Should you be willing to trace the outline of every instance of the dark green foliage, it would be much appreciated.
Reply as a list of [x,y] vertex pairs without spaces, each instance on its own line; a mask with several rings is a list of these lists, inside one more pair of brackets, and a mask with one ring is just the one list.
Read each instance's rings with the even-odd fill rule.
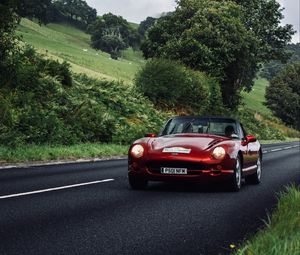
[[19,18],[16,14],[16,7],[14,2],[10,0],[5,1],[0,3],[0,77],[4,76],[8,72],[9,72],[8,68],[12,66],[11,62],[10,57],[14,52],[14,50],[17,46],[17,37],[14,32],[17,24],[19,22]]
[[54,0],[50,8],[47,13],[48,19],[52,22],[68,22],[79,28],[83,29],[87,29],[89,25],[96,21],[97,15],[97,11],[93,8],[88,5],[85,0]]
[[147,17],[146,20],[142,21],[139,26],[138,31],[139,34],[144,38],[148,29],[154,25],[157,19],[152,17]]
[[211,82],[210,89],[209,100],[207,110],[206,109],[207,114],[212,115],[219,115],[219,116],[225,113],[225,109],[223,104],[221,90],[219,85],[217,82],[213,82],[212,84]]
[[275,0],[233,0],[241,6],[244,16],[243,21],[247,29],[252,31],[259,42],[257,46],[258,46],[257,57],[259,62],[268,62],[271,60],[276,59],[284,61],[288,59],[288,54],[283,50],[286,46],[287,42],[291,41],[291,37],[295,32],[291,24],[281,25],[281,21],[282,21],[284,17],[282,11],[279,1]]
[[280,62],[282,61],[270,61],[269,63],[265,64],[261,72],[261,76],[269,80],[270,80],[277,75],[280,71],[284,69],[287,64],[293,63],[299,61],[300,61],[300,43],[296,43],[298,44],[289,44],[285,49],[286,53],[290,56],[288,60],[286,61]]
[[142,47],[145,58],[162,57],[178,60],[194,69],[206,72],[220,80],[223,101],[224,105],[233,109],[240,104],[240,91],[244,90],[250,91],[253,85],[253,80],[261,62],[274,58],[283,58],[282,50],[293,33],[291,26],[280,27],[280,21],[282,17],[279,4],[275,1],[257,0],[237,1],[240,5],[231,1],[201,0],[179,0],[177,9],[172,13],[159,19],[152,28],[148,29],[148,35]]
[[110,54],[112,59],[117,59],[121,56],[121,51],[131,46],[134,48],[137,48],[139,44],[140,38],[136,30],[132,28],[128,22],[120,16],[117,16],[111,13],[107,13],[97,19],[88,29],[91,34],[91,43],[94,48],[101,50]]
[[13,70],[0,77],[0,84],[3,84],[0,88],[0,99],[3,110],[0,114],[0,131],[1,129],[0,141],[5,144],[56,142],[71,138],[63,135],[66,131],[60,118],[54,109],[60,108],[60,103],[65,98],[57,98],[61,93],[64,86],[72,86],[72,80],[68,64],[65,63],[61,64],[56,61],[43,59],[30,47],[25,47],[11,56],[13,65]]
[[136,87],[155,104],[163,108],[183,109],[187,112],[202,112],[206,109],[207,105],[208,88],[213,81],[203,73],[192,71],[181,64],[174,61],[163,59],[155,59],[148,61],[136,77]]
[[13,0],[16,4],[16,11],[19,16],[24,17],[30,18],[34,18],[38,19],[41,23],[48,23],[48,17],[47,12],[48,8],[52,5],[52,1],[50,0]]
[[279,117],[282,121],[291,126],[292,126],[300,131],[300,62],[296,62],[287,66],[276,76],[271,80],[270,85],[267,89],[266,94],[267,106],[274,112],[275,116]]

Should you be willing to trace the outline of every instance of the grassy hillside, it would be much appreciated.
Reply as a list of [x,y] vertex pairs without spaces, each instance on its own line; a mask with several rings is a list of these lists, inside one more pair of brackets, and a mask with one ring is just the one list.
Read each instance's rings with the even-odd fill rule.
[[[131,49],[124,51],[122,57],[119,61],[111,60],[109,54],[94,50],[90,46],[90,36],[82,31],[67,24],[51,24],[39,26],[39,25],[27,19],[23,19],[18,29],[18,34],[22,35],[25,41],[38,49],[38,51],[51,57],[63,60],[66,60],[72,64],[72,70],[78,73],[83,73],[96,78],[104,78],[110,80],[124,80],[127,84],[131,82],[140,66],[145,62],[141,52],[136,52]],[[264,79],[257,79],[252,92],[250,93],[243,93],[244,102],[247,107],[261,113],[269,115],[271,114],[270,110],[264,105],[263,106],[265,90],[268,84],[268,81]]]
[[22,19],[21,23],[18,29],[18,34],[21,35],[26,42],[34,46],[39,52],[44,54],[49,57],[61,60],[65,60],[71,63],[73,71],[79,73],[83,73],[96,78],[103,78],[109,80],[122,80],[126,83],[130,83],[139,67],[143,64],[144,61],[140,52],[135,52],[131,49],[124,51],[123,58],[117,61],[110,58],[110,55],[96,50],[90,47],[90,36],[82,31],[66,24],[51,24],[39,26],[38,24],[26,19]]
[[[18,34],[22,36],[24,41],[35,47],[40,53],[44,54],[49,58],[68,61],[71,65],[72,69],[75,73],[83,73],[91,77],[103,79],[110,81],[115,80],[120,80],[127,84],[131,84],[136,73],[145,62],[141,52],[130,49],[123,51],[122,58],[117,61],[111,59],[109,54],[90,48],[90,36],[82,31],[67,24],[50,24],[41,26],[27,19],[22,19],[21,23],[18,28]],[[253,89],[250,93],[243,92],[242,95],[245,107],[257,113],[255,117],[258,120],[273,128],[283,131],[283,135],[295,137],[300,135],[295,130],[287,128],[276,119],[274,117],[271,112],[264,104],[265,98],[265,92],[268,82],[266,79],[258,78],[255,82]],[[137,24],[131,24],[133,27]]]
[[265,95],[266,89],[269,84],[268,80],[261,78],[255,79],[255,83],[251,92],[249,93],[244,92],[242,93],[243,99],[243,103],[249,108],[261,113],[265,115],[272,115],[271,111],[264,105],[265,99]]

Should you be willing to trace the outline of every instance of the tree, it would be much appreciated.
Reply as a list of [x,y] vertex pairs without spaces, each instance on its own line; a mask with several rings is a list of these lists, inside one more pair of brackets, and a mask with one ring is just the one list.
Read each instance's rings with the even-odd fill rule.
[[286,123],[300,130],[300,62],[289,65],[284,69],[276,76],[272,79],[269,86],[266,91],[266,95],[267,105],[274,113],[278,117]]
[[48,16],[50,16],[52,22],[56,22],[67,21],[80,28],[86,29],[87,27],[95,21],[97,17],[97,10],[91,7],[83,0],[54,0],[52,6],[50,7],[52,7],[48,12]]
[[48,21],[47,11],[50,7],[53,1],[49,0],[15,0],[16,4],[16,11],[18,15],[22,17],[35,18],[39,20],[39,22],[43,23],[47,23]]
[[247,29],[252,31],[258,39],[259,45],[259,49],[258,54],[259,60],[263,62],[267,62],[274,59],[286,61],[289,56],[284,49],[286,45],[291,39],[291,37],[295,32],[290,24],[285,25],[281,26],[281,21],[284,17],[281,10],[283,10],[277,0],[233,0],[241,6],[244,16],[243,20],[245,25]]
[[19,18],[16,14],[16,6],[15,6],[13,1],[9,0],[3,0],[5,1],[0,3],[0,62],[2,62],[6,57],[14,46],[15,36],[14,31],[19,20]]
[[146,31],[155,24],[155,23],[157,19],[152,17],[147,17],[146,20],[142,21],[139,26],[138,31],[139,34],[143,37],[145,37]]
[[113,59],[118,59],[121,53],[121,50],[128,48],[130,46],[134,45],[135,41],[134,36],[132,32],[132,29],[127,21],[120,16],[113,15],[112,13],[109,13],[97,18],[96,22],[89,27],[89,32],[92,34],[91,39],[92,47],[106,52],[110,54]]
[[[247,25],[246,12],[246,7],[230,1],[204,0],[179,0],[177,9],[172,13],[159,19],[153,27],[148,30],[148,35],[141,48],[146,58],[157,57],[164,57],[179,60],[194,69],[204,71],[216,77],[220,80],[222,96],[224,105],[232,109],[236,109],[240,102],[240,91],[244,90],[250,91],[253,85],[253,79],[259,67],[259,63],[263,62],[266,57],[265,50],[269,53],[268,59],[271,57],[279,57],[279,53],[282,48],[291,37],[292,31],[291,27],[281,28],[277,21],[280,20],[280,11],[273,12],[278,6],[274,4],[272,11],[266,19],[266,22],[259,27],[260,22],[252,17],[253,23]],[[254,8],[267,0],[252,0],[253,5],[247,8]],[[268,31],[273,20],[272,33]],[[271,38],[275,38],[272,42]],[[272,49],[276,46],[276,50]],[[258,35],[260,30],[261,35]]]

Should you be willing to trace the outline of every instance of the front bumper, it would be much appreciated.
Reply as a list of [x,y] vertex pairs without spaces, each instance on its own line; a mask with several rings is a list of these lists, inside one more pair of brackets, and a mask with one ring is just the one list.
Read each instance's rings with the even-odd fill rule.
[[[220,164],[205,164],[205,165],[194,162],[183,162],[166,161],[162,162],[155,162],[155,164],[147,162],[144,164],[140,164],[136,162],[129,162],[128,171],[128,176],[151,181],[190,181],[195,182],[215,180],[227,180],[231,178],[234,174],[234,170],[226,168],[224,170],[224,166]],[[170,167],[187,168],[187,174],[162,174],[160,171],[161,167]]]

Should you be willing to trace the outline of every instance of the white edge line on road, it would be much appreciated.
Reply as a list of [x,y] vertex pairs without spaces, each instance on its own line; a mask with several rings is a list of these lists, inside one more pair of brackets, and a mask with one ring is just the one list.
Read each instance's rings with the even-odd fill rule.
[[117,157],[115,158],[111,158],[103,159],[99,158],[89,159],[80,159],[72,161],[55,161],[43,163],[27,163],[29,164],[23,163],[13,165],[1,166],[0,165],[0,170],[4,170],[20,168],[25,169],[25,168],[36,167],[52,166],[61,165],[68,165],[82,163],[94,163],[112,161],[120,161],[125,160],[128,158],[126,157]]
[[22,193],[12,194],[10,195],[0,196],[0,200],[2,199],[6,199],[16,197],[31,195],[36,194],[48,192],[60,190],[67,189],[84,186],[92,185],[102,183],[111,182],[115,180],[113,179],[106,179],[102,180],[96,181],[91,182],[75,184],[66,186],[63,186],[51,188],[40,190],[33,191]]

